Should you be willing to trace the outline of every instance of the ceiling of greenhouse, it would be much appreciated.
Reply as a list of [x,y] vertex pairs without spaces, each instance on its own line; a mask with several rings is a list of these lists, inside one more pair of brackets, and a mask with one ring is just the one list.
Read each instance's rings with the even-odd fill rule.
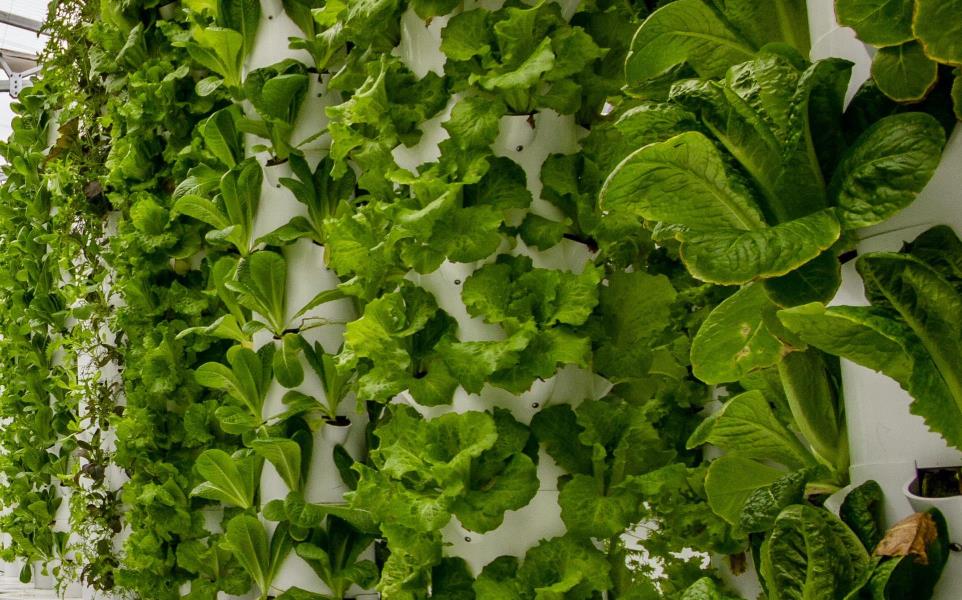
[[[5,23],[0,23],[0,49],[9,53],[35,55],[46,44],[46,37],[29,30]],[[19,17],[35,22],[42,22],[46,15],[48,0],[0,0],[0,20],[15,20]],[[13,100],[8,92],[0,92],[0,139],[6,139],[11,131],[11,121],[14,116],[9,106]],[[7,74],[0,69],[0,83],[5,83],[8,79]],[[6,19],[7,14],[14,18]]]

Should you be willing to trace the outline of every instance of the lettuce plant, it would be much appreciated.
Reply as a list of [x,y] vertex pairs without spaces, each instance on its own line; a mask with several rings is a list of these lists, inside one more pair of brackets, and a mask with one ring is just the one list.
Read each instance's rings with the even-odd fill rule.
[[293,548],[293,540],[288,534],[286,524],[280,523],[274,530],[273,535],[269,535],[264,525],[255,517],[248,514],[241,514],[228,521],[223,544],[237,559],[250,576],[258,590],[260,600],[266,600],[273,595],[272,584],[282,564]]
[[514,420],[507,411],[497,408],[493,414],[477,412],[450,414],[426,421],[412,408],[400,404],[390,408],[390,417],[374,431],[380,442],[371,455],[372,466],[357,464],[354,468],[360,476],[355,490],[348,495],[351,506],[368,512],[380,523],[383,535],[401,551],[389,557],[378,589],[385,593],[399,591],[420,580],[440,561],[440,530],[454,516],[466,529],[483,533],[499,527],[506,511],[524,507],[538,491],[538,481],[535,465],[526,448],[530,434],[528,428]]
[[509,114],[528,114],[537,109],[550,108],[566,115],[579,111],[585,91],[583,87],[592,84],[592,67],[606,54],[581,27],[569,25],[562,16],[560,5],[552,2],[541,2],[532,7],[506,7],[494,12],[479,8],[461,13],[452,18],[443,31],[441,51],[447,56],[445,70],[454,81],[456,90],[472,86],[490,93],[501,100]]
[[[842,61],[823,61],[807,66],[785,53],[771,53],[730,68],[723,81],[687,80],[674,85],[670,98],[693,111],[711,135],[689,130],[665,141],[638,149],[615,169],[602,190],[602,205],[610,210],[629,210],[658,225],[666,237],[679,239],[681,256],[693,275],[708,282],[739,286],[760,278],[775,301],[783,305],[832,297],[839,281],[837,261],[821,256],[848,232],[879,223],[910,203],[934,174],[946,134],[936,120],[925,113],[909,113],[883,118],[860,135],[848,148],[831,133],[842,117],[842,99],[850,66]],[[821,288],[813,288],[804,274],[818,274]]]
[[656,95],[675,79],[692,75],[708,79],[722,77],[731,66],[750,59],[768,44],[787,44],[804,55],[808,54],[810,37],[805,2],[801,0],[748,0],[734,3],[721,0],[675,0],[658,9],[643,23],[634,36],[626,63],[627,82],[645,97]]
[[828,307],[815,303],[780,311],[777,316],[787,328],[806,342],[827,352],[841,356],[891,377],[913,396],[912,412],[923,417],[930,429],[939,433],[953,446],[962,447],[962,397],[958,364],[955,359],[962,308],[959,282],[962,277],[962,243],[949,227],[939,226],[924,233],[898,253],[872,253],[859,257],[857,264],[871,307]]
[[193,0],[185,4],[196,21],[189,37],[179,42],[190,54],[192,58],[215,74],[198,83],[196,92],[204,97],[223,84],[235,95],[241,94],[243,62],[253,47],[257,33],[261,12],[260,2],[256,0],[241,0],[236,2],[227,0]]
[[[254,222],[260,199],[260,192],[263,175],[260,165],[253,159],[247,159],[222,175],[219,182],[219,193],[211,200],[195,193],[186,193],[178,198],[174,206],[174,214],[184,214],[203,222],[214,228],[205,235],[207,240],[215,244],[232,245],[243,256],[247,256],[252,250],[252,237]],[[205,186],[193,187],[193,192],[202,191]]]
[[211,362],[201,365],[195,373],[196,380],[202,386],[226,392],[228,397],[234,402],[217,408],[217,417],[225,431],[236,433],[243,433],[258,427],[262,420],[262,411],[268,387],[272,379],[271,370],[274,346],[269,343],[257,352],[241,346],[233,346],[227,353],[229,367],[220,363]]
[[243,118],[238,123],[242,130],[270,141],[270,150],[273,156],[272,162],[280,162],[287,160],[294,149],[292,145],[293,128],[309,87],[309,78],[302,64],[292,59],[287,59],[269,67],[258,69],[248,74],[244,81],[244,94],[261,118],[260,120]]

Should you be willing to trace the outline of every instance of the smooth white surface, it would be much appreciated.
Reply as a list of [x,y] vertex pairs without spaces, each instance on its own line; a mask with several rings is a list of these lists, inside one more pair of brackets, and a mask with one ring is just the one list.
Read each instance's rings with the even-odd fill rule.
[[540,540],[556,537],[564,534],[566,529],[561,517],[561,510],[558,504],[558,491],[539,491],[528,505],[516,511],[506,511],[503,524],[493,531],[482,534],[465,530],[454,516],[441,532],[446,545],[444,551],[445,555],[464,558],[474,573],[478,574],[485,565],[503,555],[522,556]]

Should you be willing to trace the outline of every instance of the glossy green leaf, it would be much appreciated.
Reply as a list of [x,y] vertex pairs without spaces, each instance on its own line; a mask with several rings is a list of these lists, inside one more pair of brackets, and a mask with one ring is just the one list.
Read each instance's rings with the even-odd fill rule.
[[908,326],[875,309],[859,307],[835,307],[828,309],[818,303],[781,311],[779,317],[783,324],[808,343],[826,352],[843,357],[893,378],[916,399],[910,408],[912,413],[922,416],[930,428],[940,433],[953,445],[962,445],[962,413],[953,399],[953,395],[932,359],[921,351],[923,344]]
[[626,65],[626,74],[629,82],[640,82],[654,78],[678,64],[689,63],[701,77],[721,77],[731,65],[750,59],[759,49],[719,17],[713,6],[702,0],[677,0],[655,11],[641,26],[632,41],[631,50]]
[[881,91],[887,96],[895,101],[908,103],[917,102],[925,98],[935,85],[938,78],[938,64],[927,57],[919,43],[915,41],[910,41],[903,44],[879,49],[873,59],[871,69],[872,76]]
[[239,294],[239,302],[244,306],[258,313],[265,321],[275,335],[280,335],[286,327],[285,308],[287,277],[287,263],[281,255],[271,251],[259,251],[241,260],[238,265],[234,280],[227,282],[227,287]]
[[853,489],[846,495],[839,512],[839,516],[852,530],[868,550],[874,550],[882,538],[885,532],[884,519],[884,494],[878,483],[873,480],[869,480]]
[[927,55],[938,62],[956,65],[962,64],[962,21],[958,17],[962,8],[962,0],[916,0],[913,21],[913,32],[922,44]]
[[260,464],[247,459],[237,460],[220,449],[210,449],[203,452],[198,458],[195,464],[195,470],[207,480],[191,490],[191,495],[217,500],[229,505],[244,509],[253,506],[256,481],[259,476],[260,469],[253,466]]
[[773,530],[762,546],[762,563],[761,572],[772,600],[795,598],[844,598],[864,585],[870,573],[871,564],[869,556],[858,539],[840,520],[825,509],[804,505],[794,505],[783,510],[776,520]]
[[711,509],[731,525],[737,525],[746,501],[755,490],[772,484],[785,474],[785,471],[771,467],[752,459],[742,457],[736,454],[729,454],[714,460],[709,466],[705,479],[705,489]]
[[692,343],[691,358],[693,371],[700,380],[713,384],[737,381],[753,371],[771,366],[777,363],[783,351],[783,343],[777,338],[770,325],[775,307],[761,285],[754,284],[743,288],[728,298],[714,309],[699,329]]
[[765,225],[765,221],[746,189],[732,181],[718,150],[704,134],[689,132],[676,136],[665,142],[650,145],[636,151],[619,164],[605,183],[600,198],[602,207],[611,211],[621,210],[635,213],[648,220],[665,222],[691,228],[708,229],[722,228],[741,230],[762,229]]
[[300,360],[302,349],[304,343],[299,334],[287,333],[282,337],[280,346],[273,356],[273,369],[274,375],[278,382],[286,388],[293,388],[301,385],[304,379],[304,371]]
[[934,118],[924,113],[902,113],[881,119],[860,135],[843,157],[830,183],[829,194],[839,209],[839,218],[845,228],[850,229],[874,225],[893,215],[912,202],[929,181],[937,168],[945,141],[945,132]]
[[250,445],[254,452],[268,461],[273,465],[290,491],[299,491],[302,485],[301,456],[301,447],[297,442],[286,438],[260,438],[251,441]]
[[796,471],[781,476],[771,483],[753,490],[746,499],[739,516],[737,524],[740,531],[751,533],[759,533],[767,531],[772,528],[776,519],[785,507],[790,505],[802,503],[805,498],[805,488],[810,474],[806,471]]
[[228,522],[224,539],[231,551],[251,577],[260,590],[262,597],[266,596],[270,586],[270,568],[271,554],[267,534],[264,527],[257,518],[246,514],[242,514],[235,517]]
[[737,453],[742,457],[774,461],[793,469],[815,466],[815,459],[799,441],[795,433],[788,429],[776,416],[764,395],[758,391],[749,391],[738,395],[726,402],[721,409],[702,422],[686,442],[687,448],[695,448],[706,443],[715,445],[727,451]]
[[763,284],[770,299],[781,307],[790,307],[815,302],[829,302],[836,294],[842,282],[841,263],[833,251],[827,251],[784,276],[764,280]]
[[912,30],[912,18],[915,0],[835,0],[835,12],[840,25],[853,28],[861,41],[880,47],[895,46],[915,39]]
[[745,284],[759,278],[770,278],[783,276],[815,259],[837,241],[842,230],[833,212],[826,210],[771,227],[752,231],[725,230],[684,232],[680,236],[682,240],[681,256],[691,274],[700,280],[725,285]]

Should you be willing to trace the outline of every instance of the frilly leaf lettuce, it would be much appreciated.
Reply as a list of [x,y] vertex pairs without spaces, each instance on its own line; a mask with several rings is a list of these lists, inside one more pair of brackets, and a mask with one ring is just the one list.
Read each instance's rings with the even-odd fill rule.
[[543,541],[527,552],[522,562],[514,557],[501,557],[487,565],[474,583],[475,593],[481,598],[500,598],[524,600],[544,600],[562,598],[573,600],[587,600],[610,587],[609,571],[610,565],[600,551],[569,536],[564,536]]
[[390,417],[374,431],[381,443],[371,454],[372,467],[356,463],[354,468],[360,476],[356,490],[348,494],[350,505],[369,512],[380,524],[381,532],[392,545],[392,556],[384,566],[378,589],[384,593],[422,589],[441,560],[441,541],[439,531],[455,515],[467,529],[483,533],[499,527],[507,510],[516,510],[526,505],[536,493],[539,485],[535,464],[526,452],[530,432],[505,410],[496,409],[494,414],[475,412],[451,413],[429,421],[425,420],[413,409],[403,404],[390,407]]
[[[541,411],[533,418],[531,426],[539,441],[556,461],[570,472],[570,480],[566,475],[559,483],[562,518],[571,534],[602,539],[614,537],[640,518],[642,499],[632,485],[631,478],[664,466],[675,457],[673,450],[659,448],[658,436],[643,407],[634,406],[616,397],[609,397],[595,402],[585,402],[574,410],[568,405],[551,406]],[[631,448],[651,448],[643,457],[632,454]]]
[[[445,415],[426,422],[410,407],[399,405],[392,409],[391,418],[375,430],[381,445],[371,454],[376,471],[360,464],[355,467],[361,475],[357,490],[351,494],[352,505],[363,507],[378,516],[408,528],[426,533],[440,529],[455,514],[467,529],[485,532],[500,526],[505,511],[521,508],[533,497],[538,487],[534,463],[524,452],[529,434],[526,427],[516,422],[507,411],[497,409],[493,415],[476,412]],[[402,507],[397,497],[404,497],[411,502]]]
[[502,97],[508,111],[514,114],[526,114],[540,108],[550,108],[564,114],[576,113],[582,106],[583,88],[591,69],[606,53],[581,27],[571,26],[562,18],[560,6],[551,2],[542,2],[532,7],[508,7],[495,11],[476,9],[456,15],[443,30],[441,51],[447,56],[446,73],[454,79],[455,90],[475,86]]
[[341,104],[326,108],[330,118],[329,129],[332,140],[330,155],[333,162],[333,177],[340,178],[347,172],[347,157],[356,162],[362,173],[358,180],[359,187],[386,199],[394,195],[390,177],[399,169],[390,152],[399,144],[414,145],[420,139],[422,123],[445,107],[448,99],[445,81],[432,71],[419,80],[399,59],[383,54],[381,60],[367,63],[361,85],[348,100]]

